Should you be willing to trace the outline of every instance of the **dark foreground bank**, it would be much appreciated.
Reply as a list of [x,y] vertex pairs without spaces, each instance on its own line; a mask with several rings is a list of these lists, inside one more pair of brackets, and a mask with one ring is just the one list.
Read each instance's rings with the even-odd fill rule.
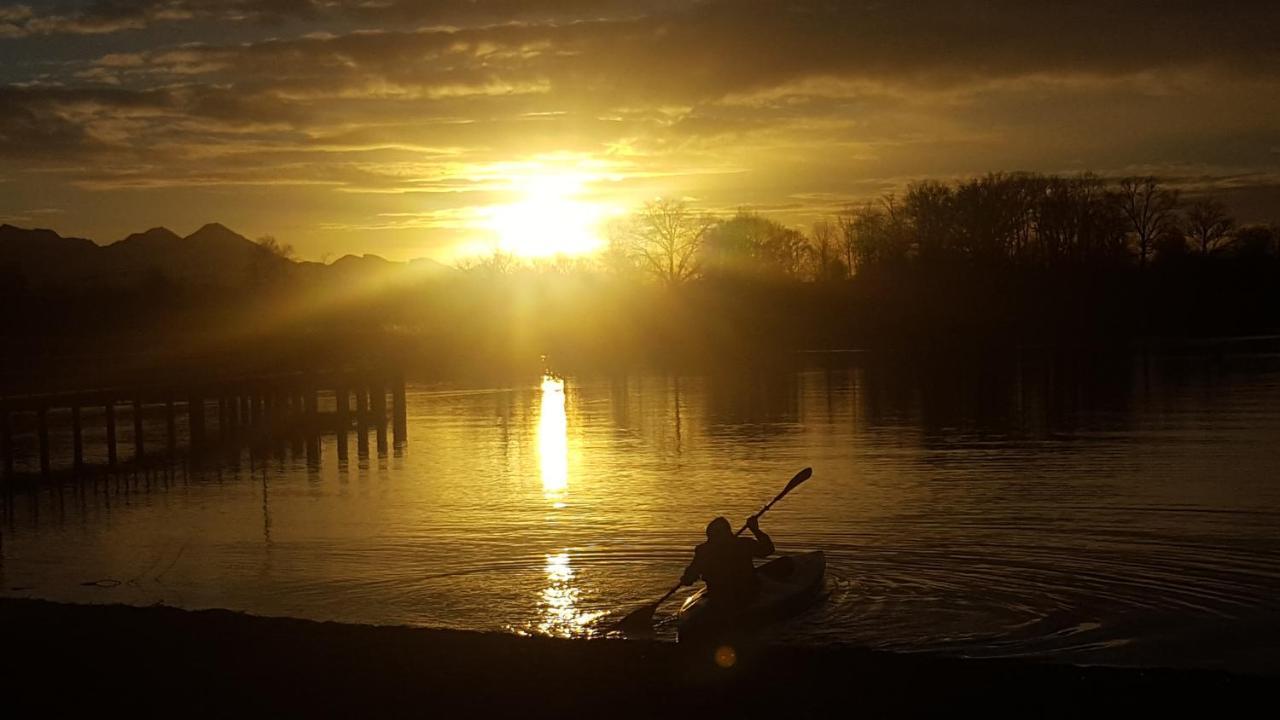
[[740,647],[736,664],[727,671],[715,665],[710,650],[635,641],[576,641],[437,630],[363,626],[256,617],[225,611],[192,612],[163,607],[77,606],[22,600],[0,600],[0,668],[4,674],[4,705],[61,717],[69,710],[90,710],[101,715],[342,716],[436,716],[445,711],[463,716],[677,717],[681,716],[868,717],[955,713],[960,710],[1023,716],[1206,711],[1214,713],[1270,708],[1267,679],[1207,672],[1095,669],[1005,661],[972,661],[886,654],[848,648]]

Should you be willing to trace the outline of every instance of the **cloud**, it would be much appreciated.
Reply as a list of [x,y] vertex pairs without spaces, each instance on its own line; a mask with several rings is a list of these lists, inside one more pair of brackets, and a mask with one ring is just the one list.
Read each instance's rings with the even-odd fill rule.
[[[1142,166],[1250,179],[1277,170],[1280,49],[1273,41],[1280,14],[1275,3],[1239,2],[1226,11],[1184,0],[1150,3],[923,0],[914,3],[756,0],[645,3],[521,1],[143,0],[68,5],[0,6],[0,36],[24,37],[24,63],[9,69],[10,85],[0,87],[0,158],[92,192],[296,187],[320,198],[339,191],[352,211],[317,221],[330,231],[400,227],[493,200],[495,188],[466,178],[498,162],[555,154],[617,162],[619,177],[598,190],[641,197],[674,189],[720,209],[749,205],[800,221],[920,176],[954,177],[991,170],[1116,171]],[[127,37],[81,39],[54,36],[124,31]],[[430,196],[433,208],[405,207]]]
[[[99,0],[86,4],[59,3],[46,12],[37,12],[27,5],[0,5],[0,37],[109,34],[129,30],[139,30],[159,25],[195,21],[276,25],[292,21],[321,22],[455,25],[602,17],[635,11],[636,3],[624,0],[399,0],[153,0]],[[685,4],[676,0],[643,3],[650,10],[670,9]]]

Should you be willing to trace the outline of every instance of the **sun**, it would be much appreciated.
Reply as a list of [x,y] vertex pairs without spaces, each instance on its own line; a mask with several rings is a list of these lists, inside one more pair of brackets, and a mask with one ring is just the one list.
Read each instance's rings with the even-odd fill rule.
[[500,250],[520,257],[533,258],[561,255],[585,255],[599,250],[603,244],[600,227],[611,211],[605,205],[583,199],[589,177],[583,174],[569,173],[536,173],[511,176],[509,185],[523,196],[515,203],[491,207],[488,212],[487,227],[496,234]]

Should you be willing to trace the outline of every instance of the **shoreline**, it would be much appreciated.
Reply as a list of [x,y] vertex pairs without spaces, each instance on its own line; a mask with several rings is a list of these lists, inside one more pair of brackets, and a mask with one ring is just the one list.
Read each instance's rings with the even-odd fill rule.
[[1229,708],[1248,709],[1272,687],[1275,679],[1202,670],[1088,668],[1017,660],[974,660],[894,654],[850,647],[738,646],[736,665],[726,670],[714,664],[712,649],[638,640],[573,640],[437,629],[359,625],[254,616],[225,610],[188,611],[165,606],[71,605],[38,600],[0,599],[0,665],[9,686],[8,702],[38,710],[109,709],[168,716],[424,716],[452,710],[468,717],[550,716],[661,717],[711,716],[738,713],[776,717],[907,716],[949,714],[961,709],[1012,715],[1074,715],[1102,712],[1202,709],[1220,715]]

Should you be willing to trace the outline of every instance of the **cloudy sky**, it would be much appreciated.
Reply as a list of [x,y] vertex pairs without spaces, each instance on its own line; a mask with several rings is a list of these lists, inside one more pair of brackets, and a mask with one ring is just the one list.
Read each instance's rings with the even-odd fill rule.
[[251,236],[273,234],[310,258],[369,252],[399,259],[428,255],[446,260],[492,243],[505,226],[543,222],[531,206],[602,220],[657,195],[685,197],[707,209],[753,208],[798,226],[921,177],[952,178],[1003,170],[1160,174],[1193,192],[1211,189],[1229,199],[1243,219],[1280,218],[1280,3],[1172,0],[821,1],[589,2],[582,0],[131,0],[5,4],[0,0],[0,220],[108,241],[159,224],[183,233],[215,220]]

